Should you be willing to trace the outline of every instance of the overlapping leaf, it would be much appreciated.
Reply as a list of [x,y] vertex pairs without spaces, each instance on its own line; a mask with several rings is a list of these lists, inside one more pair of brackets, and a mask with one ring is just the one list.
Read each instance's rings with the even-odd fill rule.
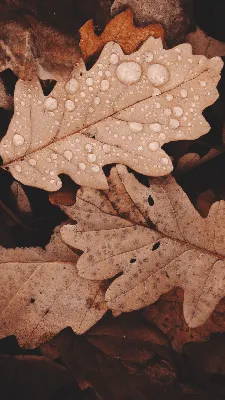
[[72,207],[65,208],[66,212],[74,219],[78,221],[77,226],[64,226],[61,231],[63,239],[66,243],[80,249],[84,252],[78,261],[77,266],[80,276],[91,279],[97,279],[102,280],[122,274],[113,281],[106,293],[107,305],[117,313],[126,312],[143,307],[154,302],[163,294],[175,287],[180,287],[184,289],[184,316],[189,327],[195,327],[204,323],[225,293],[225,265],[224,261],[225,251],[224,233],[225,205],[223,201],[215,203],[212,207],[207,218],[202,218],[194,208],[186,195],[172,177],[151,180],[151,184],[149,188],[139,183],[133,174],[129,173],[124,166],[117,166],[111,173],[109,191],[104,192],[88,189],[81,189],[78,193],[77,203]]
[[70,80],[66,82],[58,82],[50,95],[45,97],[38,81],[28,82],[18,81],[15,92],[15,113],[8,130],[0,145],[0,153],[3,159],[5,168],[9,169],[15,178],[26,184],[52,191],[58,190],[61,186],[60,174],[67,174],[77,183],[84,186],[103,189],[108,187],[106,178],[102,170],[103,165],[114,163],[124,164],[145,175],[160,176],[168,174],[172,169],[171,160],[161,148],[166,142],[183,139],[194,139],[208,132],[209,126],[201,114],[202,110],[214,102],[218,96],[216,88],[222,63],[219,57],[209,60],[202,56],[192,56],[190,45],[184,44],[170,50],[163,50],[161,40],[150,37],[137,52],[130,55],[124,55],[119,45],[112,42],[106,45],[98,61],[91,70],[76,66]]
[[15,335],[20,345],[27,347],[34,347],[57,334],[62,329],[69,325],[77,333],[82,333],[88,329],[100,319],[104,313],[106,308],[104,301],[104,292],[99,282],[92,282],[83,279],[78,276],[76,268],[77,255],[63,244],[58,234],[55,234],[45,251],[39,248],[15,249],[17,250],[1,248],[0,265],[1,270],[0,297],[1,326],[0,333],[0,338]]

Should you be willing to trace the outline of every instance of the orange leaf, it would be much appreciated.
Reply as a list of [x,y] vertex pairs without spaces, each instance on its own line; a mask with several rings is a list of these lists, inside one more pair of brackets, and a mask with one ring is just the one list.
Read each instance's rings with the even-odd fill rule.
[[93,20],[87,21],[80,30],[81,39],[79,44],[82,52],[83,59],[86,60],[95,54],[100,52],[108,41],[113,41],[118,43],[126,54],[130,54],[138,49],[138,48],[149,36],[153,36],[155,38],[164,38],[164,30],[160,24],[151,24],[145,27],[135,27],[133,21],[133,15],[132,11],[128,9],[113,18],[108,24],[100,36],[97,36],[94,31]]

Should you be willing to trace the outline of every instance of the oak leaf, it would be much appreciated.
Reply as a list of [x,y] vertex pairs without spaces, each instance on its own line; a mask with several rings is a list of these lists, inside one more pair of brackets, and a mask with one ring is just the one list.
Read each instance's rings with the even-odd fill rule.
[[81,189],[77,194],[77,202],[75,206],[66,208],[69,215],[78,222],[76,226],[64,226],[61,230],[62,239],[68,244],[84,251],[77,264],[79,275],[85,278],[102,280],[116,277],[108,289],[105,297],[108,305],[116,314],[141,308],[156,301],[163,294],[175,287],[184,288],[184,317],[189,327],[197,327],[205,322],[225,292],[224,283],[225,278],[224,259],[225,254],[224,235],[225,202],[221,201],[213,204],[206,219],[201,217],[190,202],[186,195],[172,177],[151,180],[150,187],[143,186],[125,167],[120,165],[111,172],[109,193],[87,189]]
[[107,164],[116,163],[124,164],[145,175],[160,176],[168,174],[172,169],[172,162],[161,147],[165,143],[182,139],[194,139],[208,132],[210,127],[201,114],[202,110],[214,102],[218,96],[216,88],[222,64],[221,58],[207,59],[203,56],[192,56],[190,45],[184,44],[170,50],[163,50],[162,40],[150,37],[135,54],[125,55],[118,44],[111,42],[106,45],[98,60],[91,70],[87,71],[83,63],[79,69],[76,65],[70,80],[66,82],[58,82],[49,96],[44,96],[39,81],[26,82],[19,80],[16,85],[15,94],[15,111],[7,133],[0,144],[0,153],[4,162],[3,167],[9,169],[13,176],[22,183],[52,191],[58,190],[61,186],[61,181],[58,175],[62,173],[67,174],[78,184],[104,190],[109,186],[101,167]]
[[109,41],[114,41],[120,45],[125,54],[130,54],[136,50],[150,36],[163,39],[164,35],[164,30],[160,24],[151,24],[145,27],[135,27],[133,20],[133,15],[132,11],[128,9],[113,18],[108,24],[99,37],[95,32],[93,20],[90,20],[85,23],[80,30],[81,39],[80,40],[79,45],[81,49],[83,59],[85,60],[100,52]]
[[91,282],[83,279],[78,276],[76,268],[77,255],[61,241],[57,231],[53,236],[51,241],[44,251],[40,248],[12,249],[1,248],[0,264],[1,268],[0,301],[1,322],[0,337],[6,337],[10,335],[15,335],[20,345],[24,347],[35,347],[54,336],[62,329],[69,326],[79,334],[87,330],[101,318],[106,309],[104,302],[104,292],[99,282]]

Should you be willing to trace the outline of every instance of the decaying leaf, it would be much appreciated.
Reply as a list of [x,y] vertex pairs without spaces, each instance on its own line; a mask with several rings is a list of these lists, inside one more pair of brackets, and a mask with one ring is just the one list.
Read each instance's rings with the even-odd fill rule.
[[188,153],[181,157],[178,161],[176,168],[174,172],[175,176],[178,177],[184,173],[188,172],[197,167],[208,161],[209,161],[222,154],[222,151],[218,150],[219,149],[211,148],[208,153],[202,157],[198,156],[200,155],[196,153]]
[[206,219],[201,217],[190,202],[186,195],[172,177],[151,180],[149,188],[139,183],[133,174],[129,173],[125,167],[120,165],[113,169],[111,173],[109,193],[87,189],[82,189],[78,192],[76,205],[65,210],[71,217],[79,222],[76,226],[66,226],[61,229],[62,238],[68,244],[84,251],[77,264],[79,275],[85,278],[102,280],[110,278],[122,273],[122,276],[116,278],[106,292],[107,306],[117,313],[130,311],[141,308],[156,301],[163,294],[175,287],[184,288],[184,316],[187,323],[190,327],[195,327],[204,323],[225,293],[224,284],[225,277],[224,262],[225,249],[224,242],[224,233],[225,203],[221,201],[213,204]]
[[106,309],[104,302],[104,293],[101,285],[97,282],[92,282],[83,279],[78,276],[76,268],[77,255],[63,244],[58,234],[55,234],[44,252],[41,248],[14,249],[7,249],[1,248],[0,264],[1,268],[0,301],[1,323],[0,338],[15,335],[20,345],[24,347],[35,347],[53,336],[66,326],[71,326],[76,333],[80,334],[87,330],[101,318]]
[[13,108],[13,100],[12,96],[6,93],[5,87],[3,82],[1,78],[0,81],[0,107],[1,107],[8,110]]
[[143,311],[143,315],[148,323],[154,323],[166,336],[169,340],[173,348],[178,352],[182,352],[183,346],[187,343],[204,341],[208,340],[212,333],[221,332],[225,331],[225,298],[223,298],[217,306],[215,310],[204,324],[194,329],[189,327],[185,321],[183,315],[183,291],[180,289],[175,289],[164,295],[155,303],[147,307]]
[[[122,400],[126,399],[135,400],[148,400],[150,392],[153,399],[164,399],[164,392],[182,392],[182,388],[176,377],[176,369],[166,339],[157,328],[149,326],[139,318],[131,314],[126,316],[124,315],[116,319],[106,318],[84,335],[80,336],[75,335],[69,330],[65,330],[50,341],[49,345],[57,352],[66,368],[72,372],[78,383],[81,389],[85,389],[89,386],[93,388],[99,399],[113,399]],[[46,354],[44,345],[41,350]],[[47,346],[47,356],[49,348]]]
[[118,14],[120,12],[125,8],[130,7],[134,13],[135,18],[135,22],[142,26],[148,23],[157,23],[162,24],[165,30],[166,39],[169,43],[171,45],[177,44],[182,42],[187,32],[189,24],[189,18],[188,14],[184,8],[184,0],[124,0],[115,0],[112,5],[112,15]]
[[203,56],[192,56],[190,45],[184,44],[170,50],[163,50],[162,40],[150,37],[137,52],[130,55],[124,55],[119,45],[111,42],[106,45],[99,59],[90,71],[86,71],[84,66],[75,68],[70,80],[66,82],[58,82],[49,96],[44,96],[39,81],[25,82],[19,80],[16,85],[15,96],[15,112],[7,133],[0,144],[0,153],[4,162],[4,168],[9,169],[14,177],[23,183],[52,191],[58,190],[61,186],[61,181],[58,175],[62,173],[68,174],[77,184],[105,190],[108,186],[106,178],[102,170],[103,165],[114,163],[124,164],[145,175],[161,176],[169,173],[172,169],[171,160],[161,148],[164,143],[182,139],[194,139],[208,132],[210,127],[201,114],[202,110],[214,102],[218,96],[216,88],[222,64],[221,58],[207,59]]
[[86,60],[96,54],[98,54],[109,41],[114,41],[120,45],[125,54],[130,54],[136,50],[149,36],[153,36],[155,38],[164,38],[164,31],[161,25],[157,24],[152,24],[145,27],[135,27],[133,20],[133,15],[132,11],[128,9],[113,18],[108,24],[100,36],[95,34],[93,20],[89,20],[80,30],[81,39],[80,40],[79,45],[81,49],[83,59]]
[[204,55],[209,58],[213,57],[218,56],[222,57],[225,56],[225,43],[217,40],[206,35],[206,33],[204,32],[198,27],[195,32],[191,32],[186,38],[186,42],[191,44],[193,49],[193,53],[196,54],[200,54]]
[[15,181],[14,181],[11,186],[11,191],[16,203],[18,211],[23,215],[30,216],[32,213],[32,209],[28,198],[21,184]]
[[10,68],[16,75],[25,80],[34,78],[37,74],[42,79],[64,79],[69,76],[75,63],[78,62],[81,56],[78,44],[78,37],[74,37],[62,34],[54,28],[45,25],[28,15],[24,18],[25,24],[12,20],[4,21],[0,22],[0,71]]

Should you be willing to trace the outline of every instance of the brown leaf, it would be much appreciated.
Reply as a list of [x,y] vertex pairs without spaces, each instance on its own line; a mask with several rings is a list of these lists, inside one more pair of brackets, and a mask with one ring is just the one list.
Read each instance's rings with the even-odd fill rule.
[[200,342],[208,340],[210,335],[213,333],[225,331],[225,299],[222,299],[205,324],[197,328],[190,328],[185,321],[183,314],[183,291],[180,289],[176,289],[164,295],[154,304],[145,308],[142,312],[147,322],[153,323],[165,334],[175,350],[181,352],[185,344],[191,342]]
[[155,38],[164,38],[164,32],[162,26],[158,24],[152,24],[145,27],[135,27],[133,20],[133,14],[131,10],[126,10],[126,11],[113,18],[108,24],[100,36],[95,34],[93,20],[87,21],[80,30],[81,39],[79,44],[82,52],[83,59],[86,60],[93,56],[100,53],[107,42],[114,41],[120,45],[125,54],[130,54],[137,50],[145,41],[149,36],[153,36]]
[[[69,330],[65,330],[55,337],[47,346],[47,356],[49,353],[49,345],[60,356],[65,366],[73,373],[81,388],[85,389],[89,386],[93,388],[100,400],[111,399],[122,400],[126,399],[135,400],[148,400],[151,392],[151,399],[156,400],[158,396],[163,399],[167,391],[182,393],[182,390],[177,380],[176,369],[169,350],[167,346],[167,341],[158,329],[145,324],[136,313],[128,315],[124,315],[114,320],[109,315],[95,327],[86,334],[81,337],[76,336]],[[45,349],[46,345],[44,345],[41,350],[45,355]]]
[[214,203],[207,218],[203,219],[195,209],[186,195],[172,176],[162,179],[151,179],[149,188],[140,183],[133,174],[128,172],[126,167],[120,165],[111,170],[111,191],[104,192],[88,189],[83,189],[78,192],[75,206],[68,208],[62,208],[78,223],[74,226],[64,226],[61,230],[62,239],[69,245],[78,248],[84,252],[78,261],[77,266],[80,276],[89,279],[102,280],[116,277],[109,287],[105,296],[108,307],[117,313],[130,311],[141,308],[158,300],[160,296],[175,287],[184,288],[184,314],[187,324],[193,328],[205,323],[216,306],[225,293],[224,280],[224,235],[225,201]]
[[0,297],[1,326],[0,337],[4,338],[10,335],[15,335],[20,345],[28,348],[37,346],[55,335],[66,326],[71,326],[76,332],[80,334],[87,330],[100,319],[106,310],[104,299],[105,288],[97,282],[91,282],[83,279],[78,276],[76,268],[77,255],[63,244],[57,229],[45,251],[41,248],[11,249],[1,248],[0,265],[1,270]]
[[[1,397],[4,399],[17,399],[15,398],[26,400],[46,400],[58,398],[65,399],[65,400],[75,398],[74,396],[79,395],[79,390],[70,373],[63,367],[56,363],[51,362],[47,358],[39,356],[8,356],[0,355],[0,377]],[[69,390],[71,394],[71,397],[67,397]]]
[[12,20],[0,22],[0,47],[1,51],[0,60],[0,71],[9,68],[20,78],[25,80],[34,78],[37,74],[42,79],[53,79],[60,80],[68,77],[73,68],[74,64],[79,61],[81,55],[78,44],[78,38],[62,34],[54,28],[46,26],[34,18],[29,15],[24,16],[25,23]]
[[195,32],[191,32],[186,38],[186,42],[191,44],[193,48],[193,53],[195,54],[199,54],[204,55],[207,57],[213,57],[218,56],[222,57],[225,56],[225,43],[217,40],[206,35],[206,33],[202,31],[198,26]]

